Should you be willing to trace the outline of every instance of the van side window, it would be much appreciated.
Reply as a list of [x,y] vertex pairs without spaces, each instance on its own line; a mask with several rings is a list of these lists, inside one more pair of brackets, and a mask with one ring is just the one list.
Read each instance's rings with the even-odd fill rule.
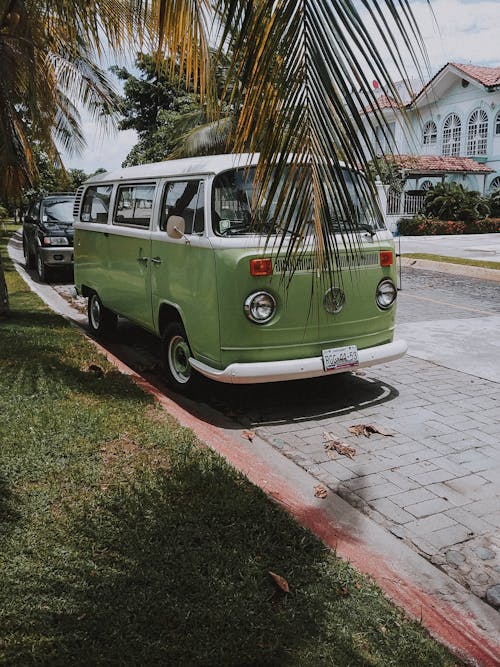
[[185,234],[203,233],[204,229],[204,185],[203,181],[191,180],[187,181],[171,181],[166,184],[161,216],[161,221],[160,228],[165,231],[167,219],[174,214],[183,217],[185,221]]
[[113,222],[118,225],[129,225],[149,228],[150,221],[155,190],[155,184],[147,183],[133,185],[120,185],[117,192],[115,210]]
[[84,222],[107,223],[108,219],[109,204],[112,191],[112,185],[107,185],[103,186],[92,186],[87,189],[84,196],[82,207],[81,220]]

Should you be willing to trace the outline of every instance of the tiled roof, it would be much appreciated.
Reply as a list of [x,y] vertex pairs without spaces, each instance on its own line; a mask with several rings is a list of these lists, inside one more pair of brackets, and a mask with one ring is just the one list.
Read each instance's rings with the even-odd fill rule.
[[494,171],[493,169],[477,162],[471,158],[463,157],[427,156],[403,155],[393,155],[386,158],[393,161],[403,169],[408,172],[429,173],[490,173]]
[[374,111],[377,111],[390,108],[400,108],[400,106],[393,97],[382,95],[377,98],[377,105],[371,105],[365,108],[364,111],[366,113],[370,113]]
[[491,87],[500,86],[500,67],[484,67],[467,64],[453,63],[449,63],[486,87]]

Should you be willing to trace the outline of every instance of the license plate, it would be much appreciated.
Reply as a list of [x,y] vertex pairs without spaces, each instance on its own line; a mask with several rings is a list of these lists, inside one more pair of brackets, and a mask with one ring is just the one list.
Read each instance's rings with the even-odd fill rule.
[[324,370],[326,371],[353,367],[357,366],[359,362],[358,357],[358,351],[356,346],[352,345],[343,347],[326,349],[322,351],[323,362]]

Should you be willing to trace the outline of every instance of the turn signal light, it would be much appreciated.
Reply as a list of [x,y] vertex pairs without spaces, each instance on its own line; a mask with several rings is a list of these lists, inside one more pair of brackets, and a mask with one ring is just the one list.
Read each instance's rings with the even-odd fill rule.
[[269,258],[265,258],[261,259],[250,259],[250,272],[252,276],[267,276],[272,275],[273,271],[272,264],[272,260]]
[[380,251],[380,266],[383,267],[387,267],[392,265],[394,261],[393,257],[393,253],[392,250],[388,250],[390,251]]

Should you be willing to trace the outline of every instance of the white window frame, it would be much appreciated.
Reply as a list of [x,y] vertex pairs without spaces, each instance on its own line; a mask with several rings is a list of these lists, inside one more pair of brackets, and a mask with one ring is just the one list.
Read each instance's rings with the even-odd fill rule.
[[487,155],[488,135],[488,127],[489,125],[487,112],[478,108],[473,111],[469,117],[467,128],[467,156],[483,156]]
[[495,134],[496,136],[500,136],[500,112],[498,112],[495,119]]
[[428,145],[437,144],[437,124],[433,121],[429,121],[424,125],[423,132],[423,144]]
[[500,176],[496,176],[491,182],[489,186],[489,192],[491,192],[497,189],[500,189]]
[[460,118],[457,113],[450,113],[445,119],[443,123],[442,142],[442,152],[443,156],[455,157],[460,155],[461,139],[461,128],[462,126]]

